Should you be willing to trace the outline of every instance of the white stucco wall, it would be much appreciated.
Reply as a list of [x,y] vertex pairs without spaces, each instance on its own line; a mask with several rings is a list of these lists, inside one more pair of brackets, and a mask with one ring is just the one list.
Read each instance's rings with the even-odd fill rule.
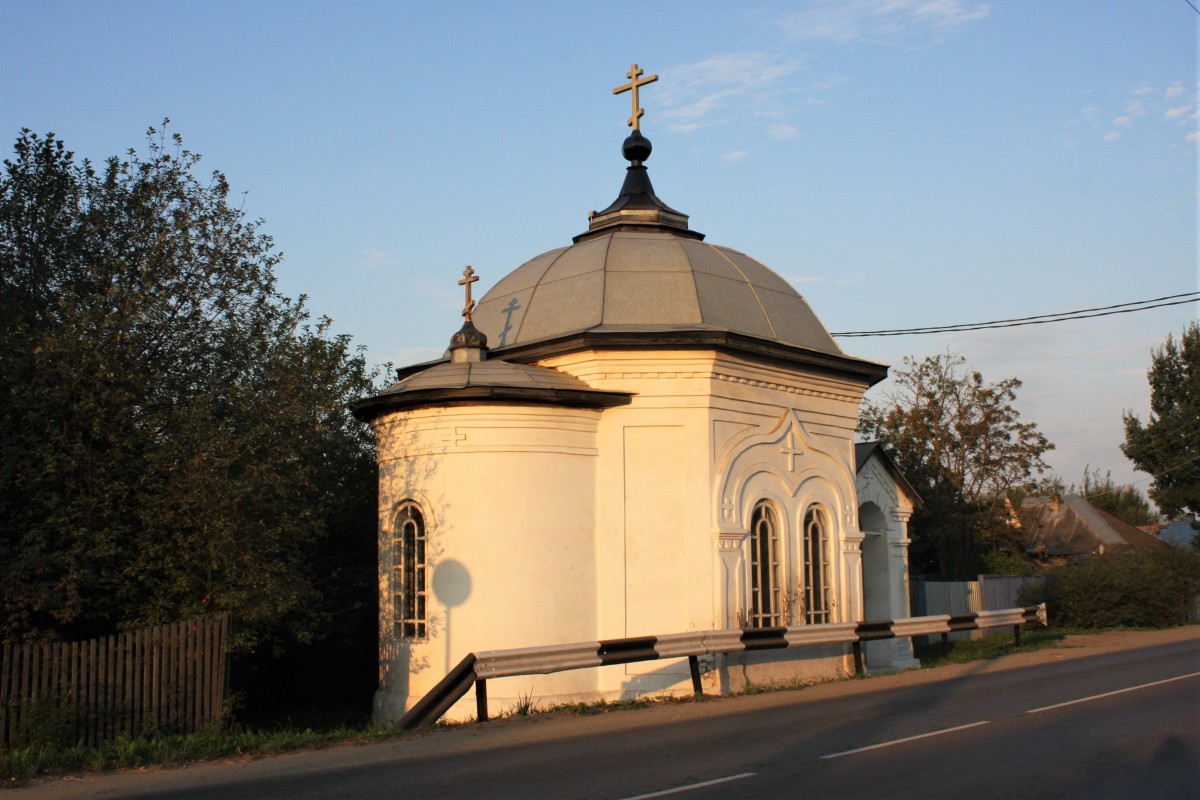
[[[376,423],[380,457],[380,492],[381,686],[376,699],[377,718],[395,720],[469,652],[586,640],[595,636],[594,496],[597,412],[545,407],[484,405],[420,410],[386,416]],[[407,642],[396,637],[393,596],[395,592],[393,509],[406,500],[416,501],[424,512],[428,531],[429,633],[425,641]],[[596,676],[586,670],[527,680],[523,691],[566,696],[595,690]],[[457,710],[451,717],[474,714],[474,705]],[[493,697],[499,709],[507,698],[498,690]]]

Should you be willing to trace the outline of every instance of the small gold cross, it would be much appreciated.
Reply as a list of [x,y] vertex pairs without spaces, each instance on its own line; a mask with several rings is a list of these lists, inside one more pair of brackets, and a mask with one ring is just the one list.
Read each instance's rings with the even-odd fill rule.
[[632,64],[631,68],[626,77],[630,78],[630,83],[612,89],[613,94],[618,94],[628,91],[632,91],[632,105],[633,113],[627,123],[634,131],[640,130],[640,119],[645,111],[639,106],[639,87],[657,81],[659,77],[655,74],[639,80],[644,73],[636,64]]
[[479,280],[471,266],[467,266],[463,272],[464,278],[458,281],[458,285],[465,286],[466,296],[466,303],[461,315],[465,318],[466,322],[472,322],[471,316],[473,309],[476,305],[472,298],[471,284]]

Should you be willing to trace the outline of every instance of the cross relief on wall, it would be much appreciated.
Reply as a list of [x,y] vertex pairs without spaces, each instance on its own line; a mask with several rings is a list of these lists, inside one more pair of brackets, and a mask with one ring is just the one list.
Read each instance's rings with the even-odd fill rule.
[[795,472],[795,458],[799,455],[804,455],[804,451],[795,446],[795,434],[793,429],[789,429],[784,441],[780,448],[781,452],[787,456],[788,462],[787,469],[789,473]]

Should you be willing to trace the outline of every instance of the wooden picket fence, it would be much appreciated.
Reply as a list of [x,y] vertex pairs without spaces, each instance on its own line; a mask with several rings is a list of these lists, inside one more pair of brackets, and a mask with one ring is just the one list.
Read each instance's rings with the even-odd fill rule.
[[220,721],[226,692],[226,646],[230,623],[228,612],[197,620],[187,620],[81,642],[5,644],[0,669],[0,751],[28,745],[96,745],[121,736],[198,730]]

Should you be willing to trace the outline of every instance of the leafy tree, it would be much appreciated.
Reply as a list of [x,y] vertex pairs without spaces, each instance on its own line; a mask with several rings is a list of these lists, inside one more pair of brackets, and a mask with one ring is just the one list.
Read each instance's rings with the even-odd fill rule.
[[309,639],[342,625],[348,608],[368,609],[374,601],[374,451],[369,431],[346,412],[347,402],[372,390],[374,376],[347,337],[331,335],[329,319],[312,320],[303,303],[279,295],[273,273],[281,258],[269,236],[228,201],[229,185],[221,173],[197,177],[198,156],[184,149],[178,135],[168,136],[150,128],[147,156],[110,157],[101,169],[79,160],[54,136],[22,131],[0,179],[0,638],[81,637],[224,609],[233,611],[240,646]]
[[906,356],[903,368],[893,374],[894,390],[884,394],[881,402],[865,401],[860,418],[859,433],[883,441],[895,458],[898,466],[921,495],[924,504],[913,516],[912,564],[920,571],[967,579],[977,573],[985,553],[995,550],[1021,552],[1015,532],[1005,523],[1004,502],[1010,492],[1028,486],[1046,467],[1042,456],[1054,446],[1029,422],[1023,422],[1013,405],[1022,382],[1012,378],[990,385],[957,354],[947,353],[919,360]]
[[1089,465],[1084,471],[1082,487],[1071,486],[1071,491],[1084,497],[1092,505],[1132,525],[1147,525],[1153,523],[1156,517],[1149,504],[1135,485],[1118,484],[1113,481],[1110,470],[1101,476],[1099,469],[1092,470]]
[[994,550],[984,554],[983,560],[986,573],[1006,575],[1028,576],[1034,574],[1034,564],[1031,560],[1004,550]]
[[1138,469],[1153,476],[1149,495],[1166,516],[1177,516],[1185,510],[1200,514],[1200,323],[1192,322],[1177,340],[1169,334],[1162,347],[1153,351],[1148,377],[1151,391],[1149,420],[1144,426],[1138,417],[1129,412],[1124,413],[1125,439],[1122,450]]

